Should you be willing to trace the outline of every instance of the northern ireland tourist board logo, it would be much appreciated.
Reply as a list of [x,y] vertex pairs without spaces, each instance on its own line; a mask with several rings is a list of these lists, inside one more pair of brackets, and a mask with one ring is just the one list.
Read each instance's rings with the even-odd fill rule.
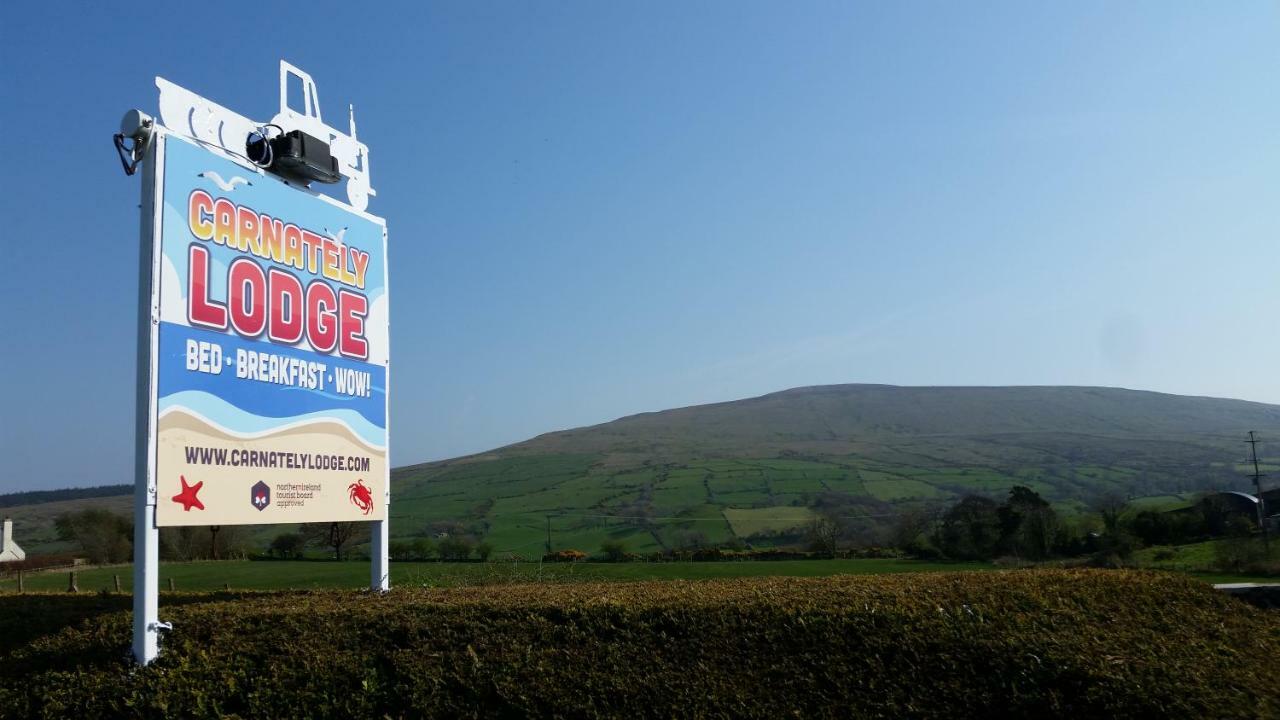
[[259,481],[251,488],[251,503],[257,510],[262,511],[270,504],[271,493],[270,488],[266,483]]

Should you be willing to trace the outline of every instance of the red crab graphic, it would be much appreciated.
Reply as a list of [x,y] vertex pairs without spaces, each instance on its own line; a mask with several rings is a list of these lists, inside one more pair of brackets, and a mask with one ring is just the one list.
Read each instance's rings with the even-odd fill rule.
[[362,479],[358,479],[356,483],[351,484],[348,489],[350,501],[360,509],[365,516],[372,512],[374,502],[371,491],[368,487],[364,485]]

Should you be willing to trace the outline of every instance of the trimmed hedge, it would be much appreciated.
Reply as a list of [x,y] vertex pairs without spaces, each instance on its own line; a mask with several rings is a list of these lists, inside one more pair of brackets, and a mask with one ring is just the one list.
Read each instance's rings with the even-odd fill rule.
[[15,717],[169,716],[174,717],[476,717],[480,716],[697,717],[1280,717],[1280,613],[1249,606],[1186,577],[1137,571],[1058,570],[975,573],[482,587],[435,590],[396,590],[384,597],[347,591],[166,596],[160,617],[175,624],[155,665],[137,670],[127,659],[130,622],[127,597],[35,595],[0,597],[0,712]]

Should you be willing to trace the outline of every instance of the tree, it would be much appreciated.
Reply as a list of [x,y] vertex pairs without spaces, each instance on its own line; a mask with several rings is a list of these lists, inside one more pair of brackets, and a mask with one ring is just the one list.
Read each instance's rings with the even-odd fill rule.
[[1255,525],[1247,518],[1241,515],[1235,515],[1227,518],[1223,523],[1223,533],[1227,536],[1214,544],[1215,564],[1219,570],[1239,572],[1248,564],[1260,561],[1266,558],[1266,552],[1260,540],[1253,537]]
[[1205,495],[1198,503],[1204,529],[1209,535],[1216,536],[1227,535],[1231,533],[1230,520],[1233,515],[1230,507],[1224,499],[1217,495]]
[[1091,508],[1097,512],[1103,523],[1104,529],[1104,534],[1115,534],[1122,531],[1121,521],[1129,509],[1127,499],[1117,493],[1105,493],[1095,498],[1089,503]]
[[619,562],[626,559],[627,550],[625,541],[617,539],[607,539],[601,545],[601,550],[604,556],[608,561],[615,562]]
[[836,521],[824,515],[815,514],[810,521],[806,530],[806,536],[811,550],[827,557],[834,557],[840,536],[840,526]]
[[200,559],[207,557],[207,544],[205,540],[205,534],[202,529],[196,526],[180,526],[178,527],[165,527],[159,529],[160,551],[162,559],[185,561]]
[[221,527],[214,537],[215,542],[211,544],[210,554],[213,559],[247,559],[254,550],[254,544],[251,538],[249,526],[241,525],[230,525]]
[[476,544],[474,548],[474,551],[477,557],[482,561],[488,561],[493,549],[491,544],[485,540]]
[[1036,492],[1025,486],[1014,486],[997,511],[1001,533],[1000,545],[1002,549],[1033,559],[1043,559],[1052,554],[1059,529],[1058,518],[1051,506]]
[[930,524],[929,512],[921,508],[911,508],[900,512],[894,519],[888,534],[890,545],[905,552],[914,554],[926,544],[923,537]]
[[409,542],[396,540],[392,540],[388,546],[388,555],[391,560],[400,561],[411,560],[414,556],[413,545]]
[[368,534],[365,523],[351,522],[332,522],[330,523],[309,523],[302,526],[301,533],[309,543],[333,549],[335,559],[342,560],[342,548]]
[[438,545],[438,551],[442,559],[447,560],[462,560],[468,558],[472,551],[472,545],[468,540],[462,537],[450,536],[441,540]]
[[696,530],[681,530],[676,533],[674,545],[676,549],[683,550],[697,550],[707,546],[709,542],[706,536],[703,532]]
[[76,543],[92,563],[125,562],[132,556],[132,541],[133,527],[131,518],[99,508],[88,508],[74,513],[63,513],[55,518],[55,528],[59,539]]
[[283,533],[276,536],[273,540],[270,546],[271,553],[285,559],[296,559],[302,557],[305,546],[305,540],[301,534],[297,533]]
[[935,543],[940,550],[949,557],[957,559],[989,559],[994,556],[1000,537],[1000,525],[996,503],[991,499],[979,496],[971,495],[964,497],[945,514],[936,534]]
[[417,537],[413,542],[413,552],[416,558],[420,560],[426,560],[431,558],[436,552],[436,547],[434,542],[428,537]]
[[1104,529],[1097,543],[1098,550],[1093,557],[1094,564],[1112,566],[1119,565],[1129,558],[1136,546],[1136,541],[1125,526],[1129,510],[1128,501],[1123,497],[1114,493],[1108,493],[1094,499],[1091,505],[1101,518]]

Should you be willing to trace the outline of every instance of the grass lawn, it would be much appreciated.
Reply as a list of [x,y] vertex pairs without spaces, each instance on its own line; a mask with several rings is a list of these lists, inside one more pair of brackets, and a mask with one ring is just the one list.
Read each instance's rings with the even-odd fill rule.
[[1207,571],[1215,561],[1215,547],[1219,544],[1220,540],[1209,540],[1200,542],[1171,546],[1153,546],[1134,551],[1133,561],[1141,567],[1164,569],[1199,571]]
[[[725,578],[768,576],[823,576],[996,570],[996,566],[985,563],[953,563],[898,559],[841,559],[833,560],[810,560],[632,563],[576,563],[572,564],[523,562],[456,563],[434,562],[392,562],[392,585],[402,587],[443,587],[530,582],[627,581]],[[161,567],[161,595],[167,592],[169,578],[173,578],[176,590],[183,591],[250,590],[301,589],[357,589],[369,585],[369,567],[366,561],[206,561],[186,563],[164,563]],[[132,588],[131,565],[83,569],[76,573],[81,593],[111,590],[114,575],[119,575],[124,592]],[[29,591],[64,591],[69,583],[67,570],[27,574],[24,587]],[[1275,578],[1256,577],[1223,573],[1188,573],[1206,582],[1277,582]],[[16,592],[16,579],[0,580],[0,592]]]
[[1149,510],[1166,511],[1189,506],[1194,502],[1195,494],[1191,493],[1167,494],[1137,497],[1129,500],[1131,507],[1140,510]]
[[785,532],[804,527],[815,517],[813,511],[806,507],[784,506],[761,508],[727,508],[722,512],[736,535],[740,538],[750,537],[768,531]]
[[[852,559],[848,560],[810,560],[638,563],[598,563],[552,564],[497,562],[484,563],[392,562],[392,585],[440,587],[509,582],[628,581],[663,579],[695,579],[764,576],[814,576],[979,570],[995,569],[993,565],[978,563],[940,563],[894,559]],[[296,561],[207,561],[187,563],[162,563],[160,587],[163,595],[172,577],[177,591],[215,591],[229,585],[232,590],[339,588],[360,588],[369,585],[369,566],[367,562]],[[113,575],[119,575],[124,591],[132,588],[132,567],[126,565],[78,570],[77,579],[81,592],[96,592],[113,588]],[[67,589],[69,572],[63,570],[28,574],[25,581],[26,590],[59,591]],[[16,591],[16,579],[0,580],[0,592]]]

